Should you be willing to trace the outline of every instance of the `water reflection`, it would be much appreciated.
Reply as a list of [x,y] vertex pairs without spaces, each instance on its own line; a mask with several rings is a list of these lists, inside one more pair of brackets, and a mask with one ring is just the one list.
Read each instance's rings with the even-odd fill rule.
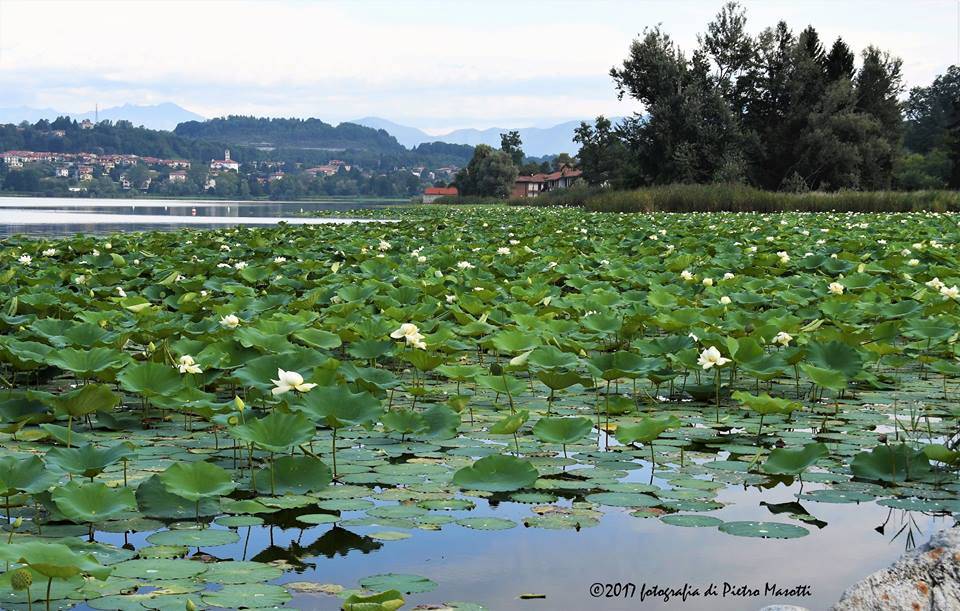
[[[102,234],[125,231],[172,230],[188,226],[194,228],[210,228],[238,223],[247,224],[272,224],[281,219],[291,223],[304,223],[303,216],[312,211],[342,211],[361,208],[377,208],[404,203],[396,200],[370,199],[335,199],[306,202],[254,202],[186,200],[131,200],[0,197],[0,237],[18,234],[41,236],[60,236],[81,233]],[[330,222],[315,219],[308,222]]]

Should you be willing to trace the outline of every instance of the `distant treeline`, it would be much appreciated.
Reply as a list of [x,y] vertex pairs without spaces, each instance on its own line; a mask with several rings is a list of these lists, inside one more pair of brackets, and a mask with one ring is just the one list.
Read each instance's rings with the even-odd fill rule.
[[[33,124],[25,122],[18,125],[6,124],[0,125],[0,150],[25,150],[69,153],[88,152],[100,154],[130,154],[170,159],[208,160],[222,157],[226,143],[213,140],[200,140],[181,137],[170,132],[136,127],[128,121],[102,121],[93,129],[83,129],[78,122],[68,117],[60,117],[53,121],[42,119]],[[240,161],[253,161],[263,158],[255,149],[237,148],[232,150],[233,156]]]
[[[101,154],[123,153],[164,158],[179,158],[202,162],[222,158],[224,149],[230,148],[232,157],[242,163],[268,160],[315,165],[338,159],[367,168],[387,171],[398,167],[463,165],[472,157],[473,147],[438,142],[422,144],[413,149],[406,149],[384,131],[346,123],[334,127],[315,119],[257,119],[246,117],[233,117],[181,124],[172,132],[136,127],[128,121],[101,121],[92,129],[83,129],[78,122],[65,116],[53,121],[41,120],[33,124],[28,123],[0,125],[0,150],[25,150],[59,152],[89,152]],[[305,132],[302,137],[294,135],[301,129]]]

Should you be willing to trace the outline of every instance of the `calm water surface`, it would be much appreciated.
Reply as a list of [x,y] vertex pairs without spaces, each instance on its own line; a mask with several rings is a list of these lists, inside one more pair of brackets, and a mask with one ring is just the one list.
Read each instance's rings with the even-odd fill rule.
[[208,228],[240,224],[253,225],[268,225],[283,221],[290,223],[319,223],[342,222],[349,219],[304,218],[304,213],[321,210],[340,211],[362,208],[375,208],[407,203],[399,200],[369,199],[335,199],[305,202],[248,202],[195,200],[38,198],[0,197],[0,237],[18,234],[42,236],[58,236],[86,233],[106,234],[123,231],[172,230],[183,227]]

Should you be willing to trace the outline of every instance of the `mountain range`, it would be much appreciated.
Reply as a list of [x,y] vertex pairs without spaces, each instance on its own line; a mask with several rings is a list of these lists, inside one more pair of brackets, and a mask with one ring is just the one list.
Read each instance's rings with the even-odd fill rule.
[[[491,128],[480,130],[471,128],[454,130],[441,135],[431,135],[417,128],[403,125],[378,117],[365,117],[349,122],[373,128],[385,130],[406,147],[413,147],[421,143],[438,141],[454,144],[464,144],[474,146],[481,144],[487,144],[496,148],[500,147],[500,134],[513,130],[519,132],[525,153],[529,156],[537,157],[565,152],[574,156],[579,149],[579,145],[573,142],[574,131],[580,124],[580,120],[564,122],[547,128],[530,127],[526,128]],[[615,123],[621,119],[616,117],[610,120]]]
[[51,108],[34,108],[25,106],[0,108],[0,123],[10,123],[17,124],[25,120],[33,122],[43,119],[53,120],[60,116],[68,116],[79,121],[86,119],[92,120],[128,120],[136,126],[172,131],[179,123],[196,120],[201,121],[205,118],[173,103],[167,102],[154,105],[140,105],[126,104],[78,114],[56,110]]

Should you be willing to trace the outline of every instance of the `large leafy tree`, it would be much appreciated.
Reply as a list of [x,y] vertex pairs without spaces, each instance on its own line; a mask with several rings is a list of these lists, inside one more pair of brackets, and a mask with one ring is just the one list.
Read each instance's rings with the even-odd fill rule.
[[578,155],[579,165],[585,180],[591,184],[606,185],[620,176],[620,169],[626,155],[626,150],[621,139],[618,135],[610,120],[602,116],[598,116],[593,126],[583,121],[575,130],[574,141],[580,144],[580,150]]
[[510,131],[501,134],[501,145],[500,150],[509,155],[514,165],[518,167],[522,165],[525,156],[522,147],[522,141],[518,131]]
[[518,175],[518,171],[510,156],[503,151],[494,149],[488,145],[481,144],[476,147],[472,158],[466,167],[461,170],[457,175],[454,183],[462,194],[492,197],[505,197],[509,195]]

